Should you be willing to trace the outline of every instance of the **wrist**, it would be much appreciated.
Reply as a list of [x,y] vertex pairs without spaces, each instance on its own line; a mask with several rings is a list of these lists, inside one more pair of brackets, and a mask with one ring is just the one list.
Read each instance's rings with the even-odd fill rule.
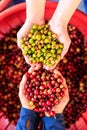
[[58,19],[54,18],[50,18],[52,19],[49,21],[49,24],[55,26],[55,27],[59,27],[67,29],[67,27],[68,23],[61,18],[56,18]]
[[67,32],[67,25],[63,22],[61,20],[57,21],[53,19],[51,19],[48,24],[50,25],[50,30],[55,33],[59,35],[58,36],[59,38],[62,34],[63,35],[64,32]]
[[34,23],[38,24],[36,23],[40,23],[41,25],[42,21],[44,21],[44,16],[45,8],[45,4],[46,0],[26,0],[26,16],[28,21],[34,21]]

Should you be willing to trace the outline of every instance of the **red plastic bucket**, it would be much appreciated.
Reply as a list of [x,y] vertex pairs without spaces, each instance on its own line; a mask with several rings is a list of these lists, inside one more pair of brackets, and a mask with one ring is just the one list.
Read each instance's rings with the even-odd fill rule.
[[[21,3],[23,4],[19,4],[9,8],[9,9],[4,10],[1,14],[0,19],[0,38],[4,37],[4,34],[8,32],[10,32],[8,31],[12,28],[18,27],[16,26],[21,25],[24,23],[26,16],[25,9],[26,11],[25,3]],[[86,30],[87,22],[87,16],[81,12],[77,10],[72,17],[70,21],[70,23],[77,27],[81,31],[84,36],[85,42],[87,42],[87,28]],[[72,126],[68,129],[71,130],[87,130],[87,112],[86,112],[81,115],[83,115],[75,124],[71,125]],[[55,8],[56,8],[57,4],[56,2],[49,2],[49,0],[46,4],[46,8],[45,17],[46,20],[49,20],[54,12]],[[4,129],[10,130],[14,130],[15,128],[15,126],[9,123],[7,119],[4,119],[3,115],[4,114],[0,113],[0,130],[6,130]]]
[[11,1],[12,0],[1,0],[0,5],[0,12],[6,8],[7,6]]

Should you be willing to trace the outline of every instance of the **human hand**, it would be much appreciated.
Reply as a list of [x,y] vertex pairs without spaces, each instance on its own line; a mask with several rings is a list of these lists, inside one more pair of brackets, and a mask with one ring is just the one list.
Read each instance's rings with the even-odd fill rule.
[[55,70],[54,69],[54,73],[58,73],[58,75],[61,75],[63,80],[63,83],[65,87],[65,92],[64,96],[60,101],[58,105],[53,106],[52,110],[56,113],[62,113],[64,109],[69,101],[69,96],[68,87],[67,87],[65,79],[63,77],[59,71]]
[[[61,60],[67,52],[69,48],[71,41],[67,31],[67,25],[66,25],[61,21],[60,21],[57,23],[56,23],[51,19],[48,24],[50,25],[50,29],[52,32],[57,34],[58,35],[58,39],[62,44],[63,42],[64,47],[62,52],[61,55]],[[54,65],[54,69],[55,67],[57,65]]]
[[69,48],[71,41],[68,34],[67,30],[67,26],[62,22],[58,22],[57,24],[52,20],[51,19],[48,23],[49,26],[50,24],[50,30],[58,36],[58,39],[64,46],[63,50],[61,54],[60,60],[50,67],[45,65],[43,65],[44,68],[48,70],[52,70],[55,69],[58,63],[61,59],[63,59],[64,56],[67,52]]
[[[44,24],[44,18],[43,20],[39,20],[41,19],[34,21],[36,20],[30,20],[28,19],[27,21],[27,18],[24,24],[20,30],[18,31],[17,36],[17,41],[18,45],[22,51],[21,40],[21,39],[25,37],[26,38],[29,32],[29,31],[33,25],[34,24],[40,25]],[[29,56],[25,56],[24,54],[25,61],[28,62],[26,63],[31,65],[33,64],[29,61]],[[36,64],[35,62],[33,65],[35,66]]]
[[[24,93],[24,87],[26,83],[27,79],[26,74],[22,77],[22,79],[20,83],[19,90],[19,96],[22,106],[23,107],[28,109],[32,109],[31,110],[35,108],[35,106],[34,105],[30,105],[29,102],[29,101],[26,97]],[[39,64],[36,66],[32,65],[29,69],[28,72],[31,73],[35,70],[39,70],[41,66],[41,64]]]
[[25,75],[22,77],[21,83],[20,81],[19,92],[19,96],[22,106],[23,107],[28,109],[33,110],[35,106],[33,104],[32,107],[29,103],[29,101],[26,97],[24,93],[24,87],[26,83],[27,79]]

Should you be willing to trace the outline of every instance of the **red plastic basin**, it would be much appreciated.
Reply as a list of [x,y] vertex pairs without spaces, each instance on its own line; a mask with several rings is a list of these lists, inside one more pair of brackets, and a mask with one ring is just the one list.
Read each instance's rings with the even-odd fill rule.
[[11,1],[12,0],[1,0],[0,5],[0,12],[4,10]]
[[[23,4],[19,4],[9,8],[9,9],[4,10],[0,15],[0,38],[4,37],[4,35],[5,33],[10,32],[8,31],[12,28],[18,27],[16,26],[21,25],[24,23],[26,16],[25,9],[26,11],[25,3],[21,3]],[[86,30],[87,22],[87,16],[81,12],[77,10],[76,11],[72,17],[70,21],[71,24],[77,27],[81,31],[84,36],[85,42],[87,42],[87,28]],[[87,130],[87,112],[85,112],[81,118],[73,125],[72,124],[70,128],[68,129],[70,130]],[[46,4],[45,19],[48,20],[49,20],[54,12],[55,8],[56,8],[57,4],[56,2],[49,2],[49,0]],[[9,123],[7,119],[4,119],[3,115],[2,117],[2,113],[0,113],[0,130],[14,130],[15,128],[15,126]],[[1,0],[3,1],[5,0]]]

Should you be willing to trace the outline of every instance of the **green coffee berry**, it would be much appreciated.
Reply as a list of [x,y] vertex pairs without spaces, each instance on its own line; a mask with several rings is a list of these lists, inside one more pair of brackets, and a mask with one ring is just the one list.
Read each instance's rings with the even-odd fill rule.
[[32,28],[36,30],[38,27],[38,25],[34,24]]
[[31,39],[29,41],[30,44],[34,43],[34,41],[35,40]]
[[60,48],[57,49],[57,54],[60,54],[62,51],[62,49]]
[[41,35],[37,34],[36,37],[36,38],[39,42],[41,39]]

